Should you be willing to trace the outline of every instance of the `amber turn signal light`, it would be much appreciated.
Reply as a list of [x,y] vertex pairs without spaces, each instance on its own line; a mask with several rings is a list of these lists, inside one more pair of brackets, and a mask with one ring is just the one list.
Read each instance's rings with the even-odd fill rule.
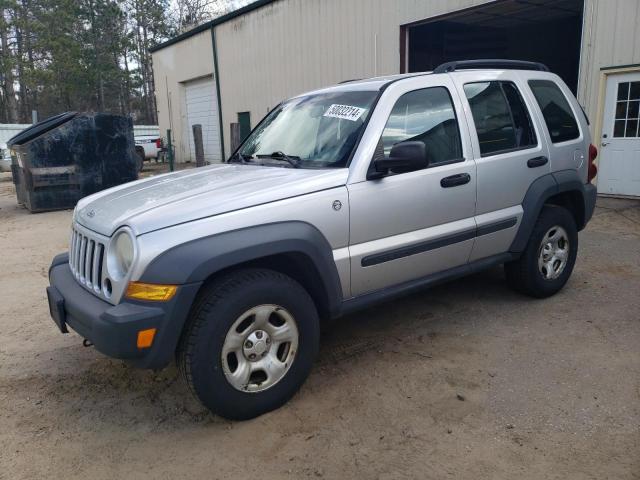
[[137,300],[152,301],[168,301],[173,298],[177,290],[177,286],[173,285],[163,285],[149,284],[137,282],[129,282],[125,295],[128,298]]
[[150,329],[142,330],[138,332],[137,341],[137,346],[139,349],[143,349],[151,347],[153,342],[156,331],[156,328],[152,328]]

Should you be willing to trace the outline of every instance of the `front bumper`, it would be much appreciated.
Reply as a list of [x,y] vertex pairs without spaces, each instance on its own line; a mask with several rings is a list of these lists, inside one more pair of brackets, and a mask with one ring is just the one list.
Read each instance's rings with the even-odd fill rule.
[[[95,296],[78,284],[69,267],[67,253],[55,257],[49,270],[50,285],[47,289],[52,316],[64,334],[67,325],[94,345],[98,351],[108,356],[131,361],[134,365],[144,368],[161,368],[167,365],[172,359],[191,305],[201,284],[182,285],[172,300],[168,302],[148,302],[124,301],[115,306]],[[151,328],[157,329],[153,344],[150,348],[141,349],[137,348],[137,336],[139,331]]]

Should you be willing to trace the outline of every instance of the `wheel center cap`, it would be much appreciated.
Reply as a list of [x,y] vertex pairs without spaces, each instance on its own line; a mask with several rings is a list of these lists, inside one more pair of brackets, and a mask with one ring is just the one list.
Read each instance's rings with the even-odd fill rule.
[[246,339],[243,346],[243,352],[246,358],[252,361],[258,360],[259,358],[264,357],[269,350],[271,342],[269,335],[264,330],[256,330],[249,335]]
[[254,352],[260,355],[266,350],[266,345],[264,341],[261,340],[254,345]]

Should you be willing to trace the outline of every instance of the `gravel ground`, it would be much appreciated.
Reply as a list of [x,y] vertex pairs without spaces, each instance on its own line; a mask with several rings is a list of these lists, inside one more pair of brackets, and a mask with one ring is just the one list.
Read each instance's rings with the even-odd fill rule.
[[531,300],[507,289],[501,269],[489,271],[338,320],[324,335],[319,358],[309,380],[294,399],[279,410],[248,422],[229,422],[207,413],[190,395],[173,367],[158,372],[137,370],[83,346],[77,334],[60,335],[49,318],[44,291],[51,257],[66,249],[71,211],[31,214],[17,206],[9,174],[0,176],[0,479],[41,478],[261,478],[326,478],[613,479],[640,479],[640,202],[600,199],[595,218],[580,236],[581,248],[576,269],[566,288],[550,300]]

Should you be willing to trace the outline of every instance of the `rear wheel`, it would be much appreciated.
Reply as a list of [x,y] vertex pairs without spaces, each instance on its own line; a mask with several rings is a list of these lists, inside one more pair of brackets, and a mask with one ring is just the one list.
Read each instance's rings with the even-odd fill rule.
[[140,148],[136,148],[136,165],[139,173],[143,170],[145,155],[144,149]]
[[199,400],[213,412],[230,419],[249,419],[279,407],[295,394],[309,374],[319,343],[319,322],[314,303],[307,292],[291,278],[274,271],[258,269],[236,271],[212,283],[200,294],[192,312],[178,352],[178,365],[186,381]]
[[578,234],[574,218],[569,211],[561,207],[548,205],[544,207],[535,225],[527,246],[519,260],[505,264],[505,272],[509,285],[517,291],[538,298],[548,297],[558,292],[566,284],[574,268],[578,247]]

